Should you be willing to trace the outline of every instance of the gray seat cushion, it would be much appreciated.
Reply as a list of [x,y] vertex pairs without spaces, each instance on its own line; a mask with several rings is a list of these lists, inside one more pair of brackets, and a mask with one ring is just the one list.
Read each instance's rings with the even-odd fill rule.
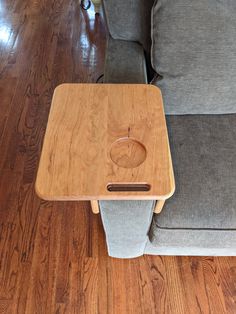
[[118,39],[138,42],[142,44],[146,50],[149,50],[151,39],[150,32],[151,34],[151,10],[154,0],[118,0],[104,0],[103,2],[106,15],[107,19],[108,28],[111,35],[114,39]]
[[155,83],[161,89],[164,97],[165,111],[168,114],[206,114],[235,113],[236,111],[236,37],[236,1],[231,0],[227,1],[205,0],[157,0],[153,8],[152,15],[152,65],[156,72],[160,74],[162,78]]
[[157,246],[166,244],[171,246],[189,244],[196,246],[209,247],[226,245],[231,245],[236,247],[236,114],[232,115],[204,115],[168,116],[167,119],[173,163],[175,173],[176,191],[173,197],[167,201],[162,212],[158,215],[155,215],[150,235],[152,243]]
[[104,83],[147,83],[147,78],[144,51],[141,45],[135,42],[132,42],[120,40],[115,40],[110,37],[108,41],[108,44],[106,52],[104,79]]

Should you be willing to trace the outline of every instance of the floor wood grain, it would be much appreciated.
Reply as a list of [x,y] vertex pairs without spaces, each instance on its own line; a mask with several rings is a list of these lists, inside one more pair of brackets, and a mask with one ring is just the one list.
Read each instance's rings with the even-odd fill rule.
[[131,260],[118,260],[107,257],[104,235],[99,215],[92,215],[89,202],[45,202],[38,199],[34,191],[35,177],[53,91],[58,84],[65,82],[94,82],[103,72],[104,55],[106,40],[106,32],[102,16],[95,16],[92,10],[88,12],[81,10],[77,0],[1,0],[0,5],[0,192],[0,313],[21,314],[101,313],[105,314],[192,313],[236,313],[236,259],[232,257],[225,258],[189,257],[170,257],[148,256]]

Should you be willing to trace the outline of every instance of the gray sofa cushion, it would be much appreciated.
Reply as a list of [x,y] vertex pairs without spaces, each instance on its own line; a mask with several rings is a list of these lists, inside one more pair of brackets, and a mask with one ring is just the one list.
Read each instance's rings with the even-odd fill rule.
[[[162,212],[154,217],[149,236],[153,246],[161,249],[163,253],[168,252],[168,246],[176,254],[208,254],[215,252],[220,255],[236,255],[236,114],[232,115],[204,115],[168,116],[167,119],[173,163],[175,171],[176,191],[172,198],[167,201]],[[151,254],[150,247],[147,251]]]
[[146,50],[149,50],[151,39],[150,32],[151,34],[151,10],[154,0],[118,0],[104,0],[103,2],[107,20],[109,31],[111,35],[114,39],[119,39],[123,40],[136,41],[142,44]]
[[213,230],[181,229],[163,229],[155,225],[155,218],[151,227],[150,238],[151,242],[147,242],[145,250],[145,254],[166,255],[184,255],[213,256],[236,256],[236,241],[235,230]]
[[176,191],[172,198],[167,201],[163,210],[159,215],[155,216],[156,225],[161,228],[170,229],[200,229],[236,230],[236,114],[232,115],[206,115],[168,116],[167,119],[173,163],[175,173]]
[[225,1],[207,0],[157,0],[153,8],[152,15],[152,64],[157,73],[161,75],[162,79],[156,81],[156,85],[161,88],[163,94],[165,106],[165,112],[168,114],[209,114],[232,113],[236,112],[236,22],[236,1],[232,0]]
[[106,55],[104,77],[104,83],[147,83],[147,78],[144,51],[141,45],[137,43],[133,42],[126,41],[120,40],[115,40],[110,37],[108,41],[108,47],[107,45]]

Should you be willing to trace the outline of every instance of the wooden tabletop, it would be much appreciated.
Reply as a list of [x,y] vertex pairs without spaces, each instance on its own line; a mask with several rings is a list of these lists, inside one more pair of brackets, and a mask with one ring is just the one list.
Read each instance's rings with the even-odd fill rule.
[[175,185],[164,112],[161,93],[159,89],[151,85],[133,84],[62,84],[55,89],[46,132],[36,182],[36,192],[42,198],[48,200],[118,200],[151,199],[164,200],[168,198],[174,193]]

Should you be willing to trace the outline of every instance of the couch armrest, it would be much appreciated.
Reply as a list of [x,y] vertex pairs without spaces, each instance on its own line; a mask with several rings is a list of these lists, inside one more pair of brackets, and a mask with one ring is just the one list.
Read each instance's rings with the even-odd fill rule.
[[155,201],[99,201],[101,214],[106,236],[106,240],[108,248],[108,254],[113,257],[120,258],[132,258],[140,256],[144,254],[145,247],[148,240],[148,234],[153,214],[153,209],[155,205]]
[[139,43],[128,41],[120,40],[116,40],[109,36],[106,53],[105,67],[104,78],[104,83],[147,83],[147,74],[145,57],[143,47]]
[[[149,230],[153,214],[153,209],[155,205],[155,201],[100,201],[99,203],[101,215],[106,236],[106,240],[108,248],[108,252],[110,256],[118,258],[132,258],[140,256],[144,254],[144,250],[148,239],[147,235]],[[135,42],[120,40],[116,40],[109,36],[106,54],[104,78],[104,83],[134,83],[147,84],[147,75],[146,62],[143,47],[139,44]]]

